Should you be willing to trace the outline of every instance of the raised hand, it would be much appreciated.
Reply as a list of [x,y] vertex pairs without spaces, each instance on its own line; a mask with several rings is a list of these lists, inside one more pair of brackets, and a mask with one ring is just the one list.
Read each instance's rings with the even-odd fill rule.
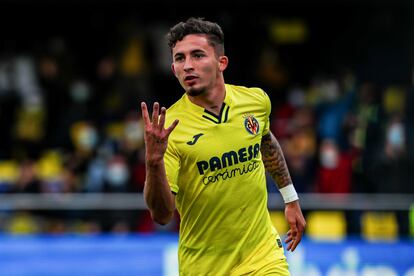
[[166,129],[164,128],[166,112],[166,108],[162,106],[161,110],[158,102],[154,102],[151,120],[149,115],[146,103],[142,101],[141,105],[142,117],[144,121],[144,138],[146,149],[146,156],[147,164],[151,165],[156,164],[163,159],[165,153],[167,148],[168,142],[168,138],[170,134],[178,124],[178,120],[176,120]]

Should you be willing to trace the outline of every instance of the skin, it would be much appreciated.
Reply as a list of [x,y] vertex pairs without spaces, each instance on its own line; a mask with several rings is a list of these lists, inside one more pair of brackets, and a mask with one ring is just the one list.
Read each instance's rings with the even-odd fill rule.
[[[225,98],[225,84],[223,74],[228,64],[228,58],[223,55],[219,55],[209,43],[205,35],[191,34],[178,41],[172,50],[173,62],[171,67],[174,74],[192,102],[218,115]],[[160,108],[159,103],[154,103],[151,119],[146,104],[142,102],[141,107],[145,126],[146,164],[146,184],[144,188],[144,197],[154,220],[161,224],[166,224],[172,219],[175,208],[175,197],[171,192],[166,175],[163,157],[167,148],[168,138],[170,134],[178,124],[178,119],[165,129],[165,107]],[[261,151],[266,169],[273,177],[280,188],[292,183],[281,148],[275,137],[270,133],[262,138],[262,146]],[[285,215],[290,227],[286,237],[287,249],[293,251],[300,242],[306,224],[299,205],[298,200],[285,205]]]
[[164,128],[166,108],[162,107],[161,110],[161,114],[159,114],[160,107],[158,103],[154,103],[152,117],[150,119],[146,104],[141,102],[142,115],[144,122],[144,138],[146,149],[146,180],[144,188],[144,198],[150,211],[152,219],[158,223],[164,225],[171,221],[175,208],[175,197],[171,192],[166,175],[163,157],[167,148],[169,134],[174,130],[179,120],[174,121],[170,127]]
[[[270,131],[268,134],[263,136],[261,146],[262,159],[266,169],[270,174],[277,184],[279,190],[280,189],[292,183],[292,182],[284,156],[281,148],[277,140]],[[287,233],[285,241],[287,245],[287,250],[294,251],[301,240],[306,224],[305,219],[302,213],[298,200],[285,204],[285,216],[290,227]]]
[[178,41],[172,51],[173,58],[172,71],[182,86],[193,103],[203,107],[212,112],[218,115],[225,96],[225,86],[223,72],[227,67],[228,63],[228,59],[225,55],[218,56],[213,47],[209,44],[205,35],[187,35],[182,41]]

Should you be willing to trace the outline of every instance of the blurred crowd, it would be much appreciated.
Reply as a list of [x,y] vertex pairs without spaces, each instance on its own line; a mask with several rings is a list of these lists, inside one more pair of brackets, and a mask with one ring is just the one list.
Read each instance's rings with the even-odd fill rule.
[[414,176],[414,136],[413,95],[411,88],[393,85],[381,87],[371,82],[358,83],[354,74],[346,74],[340,79],[315,78],[308,88],[294,88],[288,92],[287,100],[273,113],[272,128],[282,145],[295,185],[300,192],[341,193],[414,193],[414,188],[411,182]]
[[[26,51],[3,50],[0,55],[0,193],[95,193],[142,192],[145,178],[145,152],[143,146],[143,126],[140,115],[139,102],[157,100],[168,107],[183,93],[170,71],[170,53],[162,38],[168,27],[160,24],[143,30],[136,26],[125,33],[114,51],[101,50],[96,44],[96,53],[80,57],[64,37],[53,37],[40,42],[36,47]],[[272,100],[271,128],[282,146],[297,191],[301,193],[414,193],[412,182],[414,175],[414,97],[411,85],[390,83],[385,84],[359,78],[358,73],[350,69],[344,70],[340,73],[320,72],[308,77],[309,82],[299,84],[278,59],[278,48],[267,45],[259,50],[253,66],[246,69],[230,66],[227,82],[247,86],[252,85],[264,88]],[[73,231],[94,232],[153,231],[157,229],[145,211],[127,212],[80,212],[63,213],[55,211],[39,211],[36,220],[25,212],[6,220],[4,213],[0,213],[0,228],[10,232],[29,231]],[[251,74],[253,79],[243,83],[244,74]],[[276,192],[275,187],[269,178],[269,191]],[[176,230],[176,225],[170,225],[167,230]],[[236,75],[237,70],[250,71]],[[61,219],[70,217],[70,223]]]

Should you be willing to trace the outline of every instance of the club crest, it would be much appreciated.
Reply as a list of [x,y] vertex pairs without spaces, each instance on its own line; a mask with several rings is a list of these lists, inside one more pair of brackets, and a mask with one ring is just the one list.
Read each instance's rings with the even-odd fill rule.
[[244,125],[246,129],[250,134],[255,135],[259,132],[259,124],[257,120],[253,115],[249,114],[248,114],[244,116]]

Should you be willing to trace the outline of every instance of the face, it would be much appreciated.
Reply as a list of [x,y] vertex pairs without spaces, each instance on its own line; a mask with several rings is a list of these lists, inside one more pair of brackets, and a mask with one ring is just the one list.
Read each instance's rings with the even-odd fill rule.
[[183,40],[177,42],[175,46],[172,50],[173,59],[172,68],[174,74],[177,78],[181,85],[190,96],[195,96],[200,95],[212,89],[217,85],[218,81],[223,80],[222,72],[224,71],[227,66],[228,60],[226,56],[217,56],[213,47],[209,44],[206,35],[191,34],[184,37]]

